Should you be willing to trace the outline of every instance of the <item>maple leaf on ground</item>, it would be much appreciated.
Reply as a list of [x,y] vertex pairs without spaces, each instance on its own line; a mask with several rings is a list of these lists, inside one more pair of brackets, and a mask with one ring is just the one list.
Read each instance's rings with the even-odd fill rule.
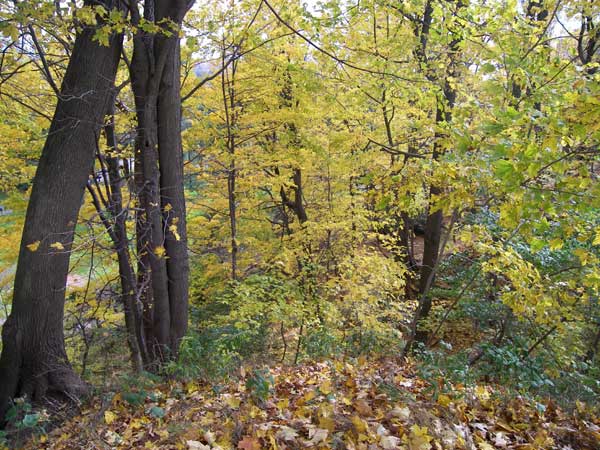
[[115,413],[111,411],[105,411],[104,413],[104,417],[105,423],[109,425],[113,422],[114,422],[117,417]]
[[380,444],[383,449],[386,450],[392,450],[400,448],[400,438],[392,436],[382,436],[380,440]]
[[298,436],[298,432],[294,429],[290,427],[286,426],[281,426],[279,431],[277,432],[276,437],[285,441],[293,441]]
[[185,443],[187,443],[187,448],[190,450],[209,450],[211,449],[210,445],[206,445],[201,443],[201,442],[190,440],[189,440]]
[[328,436],[329,432],[327,429],[314,428],[309,430],[309,441],[306,441],[306,445],[310,446],[318,444],[326,440]]
[[428,433],[428,428],[419,426],[415,424],[410,429],[410,434],[408,444],[410,450],[429,450],[431,446],[430,445],[432,438]]
[[239,449],[248,450],[261,450],[261,446],[259,441],[255,437],[245,436],[242,440],[238,442],[237,448]]

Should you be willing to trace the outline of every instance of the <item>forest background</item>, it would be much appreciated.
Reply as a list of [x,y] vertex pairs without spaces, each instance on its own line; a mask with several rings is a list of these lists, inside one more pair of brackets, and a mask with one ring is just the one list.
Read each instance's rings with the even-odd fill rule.
[[[599,161],[600,117],[599,5],[598,1],[326,1],[307,4],[274,0],[236,0],[217,2],[69,2],[38,0],[0,4],[0,301],[0,324],[12,314],[25,330],[41,330],[22,341],[4,327],[0,374],[13,391],[0,391],[0,405],[10,424],[0,438],[39,428],[43,417],[30,408],[53,392],[80,397],[93,385],[102,392],[128,391],[142,380],[199,380],[212,386],[245,376],[260,407],[273,386],[268,370],[323,361],[373,365],[391,360],[420,377],[430,399],[443,405],[451,392],[489,383],[493,392],[526,399],[541,408],[551,399],[567,411],[594,413],[600,391],[600,268]],[[75,104],[88,115],[65,128],[56,117]],[[89,104],[84,80],[108,84]],[[25,354],[37,343],[48,343],[53,359]],[[72,130],[90,118],[87,134],[73,138]],[[35,316],[37,307],[44,326],[16,318]],[[87,151],[89,164],[75,155]]]

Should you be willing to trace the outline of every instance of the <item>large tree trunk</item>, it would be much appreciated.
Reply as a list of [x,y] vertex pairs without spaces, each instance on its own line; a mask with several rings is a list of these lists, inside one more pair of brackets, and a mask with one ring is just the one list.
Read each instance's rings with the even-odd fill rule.
[[183,151],[181,133],[180,53],[179,39],[175,37],[175,50],[170,53],[166,63],[158,97],[158,138],[161,184],[161,203],[168,232],[165,239],[165,245],[167,256],[168,287],[170,306],[170,346],[173,352],[177,352],[180,342],[187,330],[188,314],[189,263],[187,245],[186,208],[184,192],[183,161]]
[[166,358],[169,341],[170,317],[168,294],[168,278],[166,265],[160,196],[160,179],[158,163],[158,138],[156,102],[159,82],[155,67],[152,67],[153,60],[150,56],[154,46],[155,37],[143,35],[134,37],[134,52],[131,64],[132,89],[134,90],[138,123],[137,128],[136,148],[137,160],[141,162],[141,167],[136,167],[136,175],[144,181],[138,184],[143,189],[139,193],[140,206],[143,210],[142,224],[139,228],[138,241],[143,242],[140,249],[149,266],[141,268],[151,276],[148,288],[152,292],[151,322],[152,332],[147,343],[152,362]]
[[[145,284],[139,288],[145,302],[144,319],[146,330],[146,366],[152,370],[157,370],[163,362],[176,356],[179,344],[187,329],[188,285],[189,269],[185,225],[185,204],[183,186],[183,160],[181,138],[181,107],[179,79],[179,39],[176,31],[169,37],[165,33],[149,34],[140,30],[134,38],[134,52],[131,64],[132,87],[135,98],[137,118],[136,159],[136,182],[142,214],[138,219],[137,235],[140,260],[140,280]],[[146,0],[144,14],[146,20],[158,23],[164,20],[180,25],[191,3],[187,1]]]
[[[96,29],[86,27],[77,37],[64,79],[55,113],[35,176],[25,222],[15,280],[12,310],[2,332],[3,348],[0,360],[0,417],[2,417],[12,398],[25,395],[36,402],[50,394],[68,398],[77,397],[87,392],[87,387],[72,369],[65,351],[63,329],[63,314],[67,274],[74,230],[88,177],[93,167],[94,153],[108,103],[112,98],[112,90],[120,56],[122,36],[112,36],[108,46],[102,46],[92,40]],[[109,2],[105,6],[110,9],[117,2]]]

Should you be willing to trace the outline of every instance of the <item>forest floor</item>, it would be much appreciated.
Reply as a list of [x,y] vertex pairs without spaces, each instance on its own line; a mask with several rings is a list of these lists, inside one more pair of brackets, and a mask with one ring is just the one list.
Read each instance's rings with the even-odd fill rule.
[[581,404],[568,413],[552,402],[539,403],[509,394],[496,386],[481,385],[470,387],[455,385],[443,392],[417,376],[415,368],[410,364],[400,364],[393,360],[368,361],[362,358],[352,363],[343,361],[309,363],[292,367],[277,367],[269,369],[243,369],[225,385],[178,381],[162,384],[132,384],[128,390],[96,396],[77,414],[47,434],[40,434],[27,443],[27,449],[185,449],[195,450],[240,449],[252,450],[269,449],[400,449],[415,450],[438,449],[600,449],[600,420],[587,405]]

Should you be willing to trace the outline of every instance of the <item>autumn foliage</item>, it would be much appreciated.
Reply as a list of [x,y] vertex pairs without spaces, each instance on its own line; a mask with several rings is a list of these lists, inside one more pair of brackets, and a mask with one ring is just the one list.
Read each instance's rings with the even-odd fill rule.
[[[35,1],[0,4],[0,300],[0,325],[5,323],[0,370],[0,415],[6,410],[0,444],[37,448],[292,449],[299,448],[382,449],[598,448],[600,381],[600,38],[598,1],[566,0],[495,1],[387,0],[305,2],[274,0],[82,2]],[[107,55],[101,74],[93,54]],[[70,383],[56,382],[58,372],[68,372]],[[82,90],[86,82],[108,88]]]

